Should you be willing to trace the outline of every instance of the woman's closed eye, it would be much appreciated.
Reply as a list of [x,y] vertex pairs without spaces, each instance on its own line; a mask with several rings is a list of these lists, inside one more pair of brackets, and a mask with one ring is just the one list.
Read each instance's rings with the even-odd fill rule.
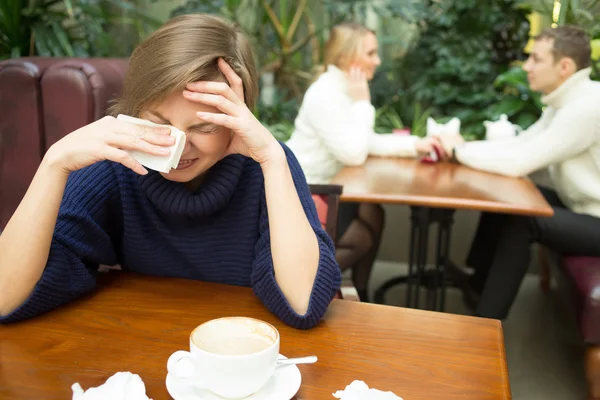
[[191,133],[208,134],[215,133],[219,128],[220,127],[214,124],[203,124],[201,125],[195,126],[188,128],[187,132],[185,132],[189,134]]

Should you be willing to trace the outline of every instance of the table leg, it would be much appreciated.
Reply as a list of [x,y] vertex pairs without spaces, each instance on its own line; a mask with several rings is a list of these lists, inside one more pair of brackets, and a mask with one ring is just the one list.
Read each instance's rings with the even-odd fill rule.
[[[406,298],[405,304],[408,306],[411,304],[412,298],[412,292],[413,286],[412,281],[414,274],[415,253],[419,254],[418,253],[417,240],[418,229],[419,225],[419,220],[418,215],[412,207],[411,210],[411,218],[410,236],[409,249],[408,272],[408,276],[403,280],[407,283]],[[384,285],[385,289],[390,288]]]
[[411,217],[413,226],[416,226],[418,231],[417,240],[415,246],[416,254],[416,261],[415,265],[416,269],[416,273],[409,273],[409,285],[414,285],[414,296],[412,302],[407,302],[407,307],[415,308],[419,308],[420,298],[420,288],[426,278],[426,273],[428,250],[429,229],[431,213],[431,209],[423,207],[411,207],[412,214]]
[[423,207],[411,207],[411,228],[409,250],[408,275],[394,278],[387,281],[379,288],[376,290],[374,298],[376,304],[383,304],[386,291],[399,284],[407,284],[406,301],[406,306],[416,308],[419,304],[420,287],[424,276],[427,254],[427,241],[429,233],[429,221],[430,209]]
[[[385,282],[375,293],[375,303],[384,304],[385,291],[399,284],[407,284],[406,307],[419,308],[420,286],[424,284],[427,288],[426,309],[443,311],[445,307],[445,296],[446,278],[445,267],[450,248],[450,241],[454,210],[448,209],[437,209],[413,206],[411,210],[411,231],[409,247],[409,256],[408,275],[394,278]],[[438,229],[435,265],[433,269],[428,269],[427,261],[428,251],[429,227],[434,221],[439,224]]]
[[[439,209],[439,220],[436,255],[436,263],[435,268],[432,272],[431,276],[432,280],[432,284],[430,287],[430,301],[428,301],[428,305],[431,310],[444,311],[445,307],[446,287],[446,265],[450,250],[450,244],[453,220],[454,210],[448,209]],[[439,304],[438,301],[438,290],[439,292]]]

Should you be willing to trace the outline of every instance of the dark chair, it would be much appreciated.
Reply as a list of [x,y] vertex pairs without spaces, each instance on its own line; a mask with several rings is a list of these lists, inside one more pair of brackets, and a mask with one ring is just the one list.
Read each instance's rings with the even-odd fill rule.
[[[326,218],[319,218],[323,221],[325,219],[324,228],[332,239],[335,245],[337,241],[337,229],[340,201],[340,197],[344,188],[338,185],[313,184],[309,186],[311,192],[317,203],[317,210],[320,216],[326,211]],[[335,298],[340,298],[345,300],[360,301],[358,294],[351,281],[343,280],[340,290]],[[319,208],[318,198],[322,199],[327,204],[326,210]]]
[[563,257],[544,247],[540,247],[540,284],[545,293],[550,289],[551,275],[551,266],[554,271],[560,294],[566,301],[567,305],[576,319],[582,341],[586,346],[584,365],[588,386],[589,400],[600,400],[600,257],[593,257],[571,256]]

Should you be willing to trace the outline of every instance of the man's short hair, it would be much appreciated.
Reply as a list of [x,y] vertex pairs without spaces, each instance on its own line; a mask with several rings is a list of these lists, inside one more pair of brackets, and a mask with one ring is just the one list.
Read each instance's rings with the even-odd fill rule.
[[547,28],[538,35],[534,37],[535,41],[553,39],[553,54],[555,62],[565,57],[571,58],[575,63],[578,71],[591,66],[591,39],[582,28],[571,25],[566,25],[553,28]]

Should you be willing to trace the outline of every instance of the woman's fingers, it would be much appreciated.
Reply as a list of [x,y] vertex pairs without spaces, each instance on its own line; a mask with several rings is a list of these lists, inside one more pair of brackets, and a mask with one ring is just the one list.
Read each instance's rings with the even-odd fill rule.
[[[130,134],[116,133],[106,135],[106,144],[119,149],[140,151],[149,154],[161,156],[167,156],[170,152],[169,145],[159,145],[151,144],[148,140],[153,140],[151,139]],[[163,139],[154,138],[155,141],[159,141]]]
[[190,83],[185,87],[188,91],[200,93],[220,95],[231,101],[233,103],[237,105],[244,104],[243,99],[241,101],[239,98],[233,91],[231,87],[227,83],[223,82],[199,81]]
[[241,77],[238,76],[233,69],[223,58],[219,58],[218,63],[219,68],[226,78],[229,84],[233,91],[239,99],[239,100],[244,101],[245,97],[244,96],[243,83]]
[[114,120],[115,131],[122,133],[126,133],[139,136],[141,137],[155,135],[168,135],[170,132],[170,128],[163,126],[152,126],[148,125],[136,124],[115,119]]
[[[184,92],[184,96],[190,100],[212,105],[229,114],[233,113],[234,109],[221,100],[217,100],[213,98],[205,96],[195,96],[195,94],[206,94],[219,95],[230,101],[234,105],[238,105],[245,104],[244,97],[243,83],[241,78],[237,75],[231,66],[223,59],[219,57],[218,66],[228,82],[197,81],[189,83]],[[226,106],[227,109],[221,108]]]
[[205,112],[197,112],[197,117],[207,122],[208,122],[231,129],[235,132],[239,131],[238,119],[225,114],[221,114]]
[[132,150],[136,150],[155,155],[164,156],[170,153],[169,147],[175,144],[175,138],[170,135],[170,128],[166,127],[160,127],[134,124],[122,121],[118,121],[114,133],[106,135],[105,140],[107,144],[121,149]]
[[439,137],[439,139],[445,152],[450,156],[452,152],[452,148],[457,145],[456,137],[452,137],[455,135],[450,135],[444,134]]
[[206,93],[194,92],[188,90],[184,90],[183,94],[185,98],[191,101],[198,102],[203,104],[212,106],[229,115],[238,116],[238,109],[236,105],[231,101],[221,95],[210,94]]
[[139,137],[117,133],[116,134],[108,136],[107,141],[108,144],[117,148],[127,150],[135,150],[159,156],[167,156],[171,151],[168,147],[151,144],[144,139]]
[[169,127],[161,126],[151,126],[131,123],[123,121],[115,120],[116,125],[114,131],[118,133],[142,139],[147,142],[161,146],[172,146],[175,142],[175,138],[170,135],[171,131]]
[[445,159],[447,158],[447,154],[441,143],[436,142],[432,142],[431,144],[432,148],[432,152],[434,149],[441,159]]
[[141,175],[145,175],[149,172],[145,168],[128,153],[125,151],[108,145],[103,148],[103,155],[105,159],[119,163]]

